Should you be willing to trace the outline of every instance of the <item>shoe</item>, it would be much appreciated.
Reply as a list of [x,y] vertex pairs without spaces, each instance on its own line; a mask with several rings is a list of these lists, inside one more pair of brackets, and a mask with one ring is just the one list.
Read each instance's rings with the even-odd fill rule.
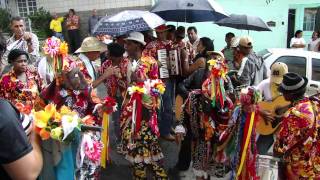
[[173,135],[169,134],[165,136],[161,136],[162,139],[169,141],[175,141],[175,137]]

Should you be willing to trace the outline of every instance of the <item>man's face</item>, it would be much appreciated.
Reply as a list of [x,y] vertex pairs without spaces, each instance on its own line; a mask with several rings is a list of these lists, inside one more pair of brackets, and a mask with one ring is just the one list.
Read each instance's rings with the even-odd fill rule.
[[187,34],[190,41],[195,41],[198,37],[197,38],[197,34],[193,29],[188,31],[187,30]]
[[157,36],[159,40],[164,41],[167,39],[167,32],[157,32]]
[[225,41],[227,45],[227,46],[231,46],[231,42],[233,37],[231,36],[227,36],[225,39]]
[[92,12],[92,16],[96,16],[97,14],[97,12],[95,8]]
[[125,48],[129,56],[133,56],[136,52],[138,49],[138,44],[132,41],[128,40],[127,42],[126,40],[125,47]]
[[239,47],[241,52],[245,55],[247,55],[251,53],[252,49],[252,47],[245,47],[240,45]]
[[168,32],[167,35],[167,39],[173,41],[176,39],[175,34],[175,32]]
[[19,37],[23,36],[25,31],[25,24],[23,20],[19,20],[21,21],[12,21],[11,25],[11,29],[14,34]]
[[55,19],[59,18],[58,17],[57,13],[53,13],[53,18]]
[[91,52],[87,52],[85,53],[87,57],[90,61],[94,61],[98,59],[100,56],[100,51],[93,51]]

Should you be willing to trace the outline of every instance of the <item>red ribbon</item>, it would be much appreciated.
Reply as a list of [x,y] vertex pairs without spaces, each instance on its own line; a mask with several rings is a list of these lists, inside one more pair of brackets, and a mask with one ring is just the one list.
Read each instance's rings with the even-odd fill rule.
[[135,92],[132,96],[132,102],[136,102],[136,110],[135,108],[136,114],[136,119],[135,122],[136,120],[135,133],[136,136],[138,132],[139,132],[141,128],[142,112],[142,94]]

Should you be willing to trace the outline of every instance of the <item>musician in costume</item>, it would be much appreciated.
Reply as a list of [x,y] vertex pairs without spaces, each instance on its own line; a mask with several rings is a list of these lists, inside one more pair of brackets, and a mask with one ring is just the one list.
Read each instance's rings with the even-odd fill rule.
[[0,80],[0,97],[8,100],[14,104],[21,103],[32,108],[34,104],[35,99],[39,94],[42,88],[42,82],[39,76],[36,72],[31,71],[27,66],[29,59],[29,53],[19,49],[15,49],[9,52],[8,58],[8,62],[12,65],[12,69],[7,73],[2,76]]
[[229,170],[225,163],[225,157],[218,152],[219,137],[226,128],[228,124],[228,120],[233,107],[232,101],[228,98],[228,94],[232,92],[232,87],[230,79],[226,76],[227,68],[224,62],[224,55],[220,52],[211,52],[210,55],[213,59],[209,60],[207,66],[196,71],[181,83],[179,85],[180,92],[187,100],[186,108],[190,118],[190,130],[192,135],[193,147],[193,153],[192,157],[193,161],[193,170],[198,180],[199,179],[207,179],[209,175],[216,177],[224,177]]
[[291,103],[291,107],[287,111],[282,119],[282,123],[275,142],[274,149],[275,154],[283,159],[285,163],[282,168],[285,179],[320,179],[320,171],[319,167],[320,163],[319,152],[320,152],[319,145],[319,129],[320,125],[318,119],[318,106],[308,98],[305,95],[308,79],[295,73],[288,73],[283,76],[283,81],[280,85],[279,90],[283,95],[285,99]]
[[[279,62],[275,62],[271,67],[271,71],[270,78],[264,80],[259,84],[258,84],[257,88],[260,92],[262,96],[262,100],[264,101],[271,102],[282,95],[278,89],[283,79],[283,77],[287,72],[288,74],[288,68],[286,64]],[[272,154],[273,148],[271,148],[274,142],[273,134],[269,134],[271,135],[259,135],[257,142],[258,153],[261,155]],[[260,107],[260,112],[261,116],[265,119],[265,123],[269,123],[276,118],[282,118],[280,117],[271,117],[273,116],[269,113],[271,112],[263,111]]]
[[150,56],[157,60],[160,65],[159,70],[160,79],[166,84],[166,91],[162,97],[163,105],[160,109],[159,118],[159,126],[162,139],[163,138],[166,140],[173,141],[175,140],[173,135],[170,132],[172,128],[173,124],[173,109],[174,91],[175,79],[170,77],[170,67],[168,61],[169,56],[168,52],[173,48],[172,45],[173,41],[167,40],[167,32],[169,29],[165,25],[161,25],[155,29],[158,38],[154,41],[149,43],[145,48],[143,52],[144,56]]
[[[147,179],[147,167],[151,167],[154,179],[168,179],[167,175],[161,163],[163,156],[158,140],[160,134],[157,121],[157,112],[160,103],[159,96],[165,91],[164,86],[158,78],[158,65],[156,60],[152,57],[141,54],[145,43],[143,34],[138,32],[129,33],[129,36],[126,40],[127,51],[130,62],[128,75],[129,79],[128,83],[129,87],[123,107],[120,119],[121,137],[121,142],[118,149],[132,165],[133,171],[133,179]],[[157,90],[149,87],[157,87]]]
[[93,62],[97,60],[100,56],[100,53],[107,51],[107,46],[96,38],[97,37],[88,37],[83,40],[83,41],[80,48],[75,51],[75,53],[79,53],[80,54],[76,57],[78,62],[79,60],[80,62],[79,67],[87,82],[91,84],[95,88],[105,80],[106,76],[100,75],[98,78],[98,72],[95,67]]
[[[104,84],[107,89],[107,95],[117,100],[117,104],[122,105],[123,101],[126,91],[128,87],[128,79],[127,77],[129,60],[128,59],[123,57],[124,52],[125,54],[125,49],[120,45],[116,43],[112,43],[108,45],[108,59],[103,63],[101,67],[100,74],[103,74],[108,76],[109,77],[104,80]],[[118,139],[120,135],[119,119],[120,117],[120,108],[118,108],[118,110],[112,114],[112,118],[114,125],[116,136]]]

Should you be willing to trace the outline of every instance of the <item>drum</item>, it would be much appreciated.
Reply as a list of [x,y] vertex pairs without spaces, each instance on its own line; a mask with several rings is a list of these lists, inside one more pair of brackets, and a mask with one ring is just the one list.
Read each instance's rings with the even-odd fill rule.
[[280,160],[279,158],[274,157],[266,155],[258,155],[257,160],[257,171],[258,175],[260,178],[260,180],[278,180],[278,164]]

